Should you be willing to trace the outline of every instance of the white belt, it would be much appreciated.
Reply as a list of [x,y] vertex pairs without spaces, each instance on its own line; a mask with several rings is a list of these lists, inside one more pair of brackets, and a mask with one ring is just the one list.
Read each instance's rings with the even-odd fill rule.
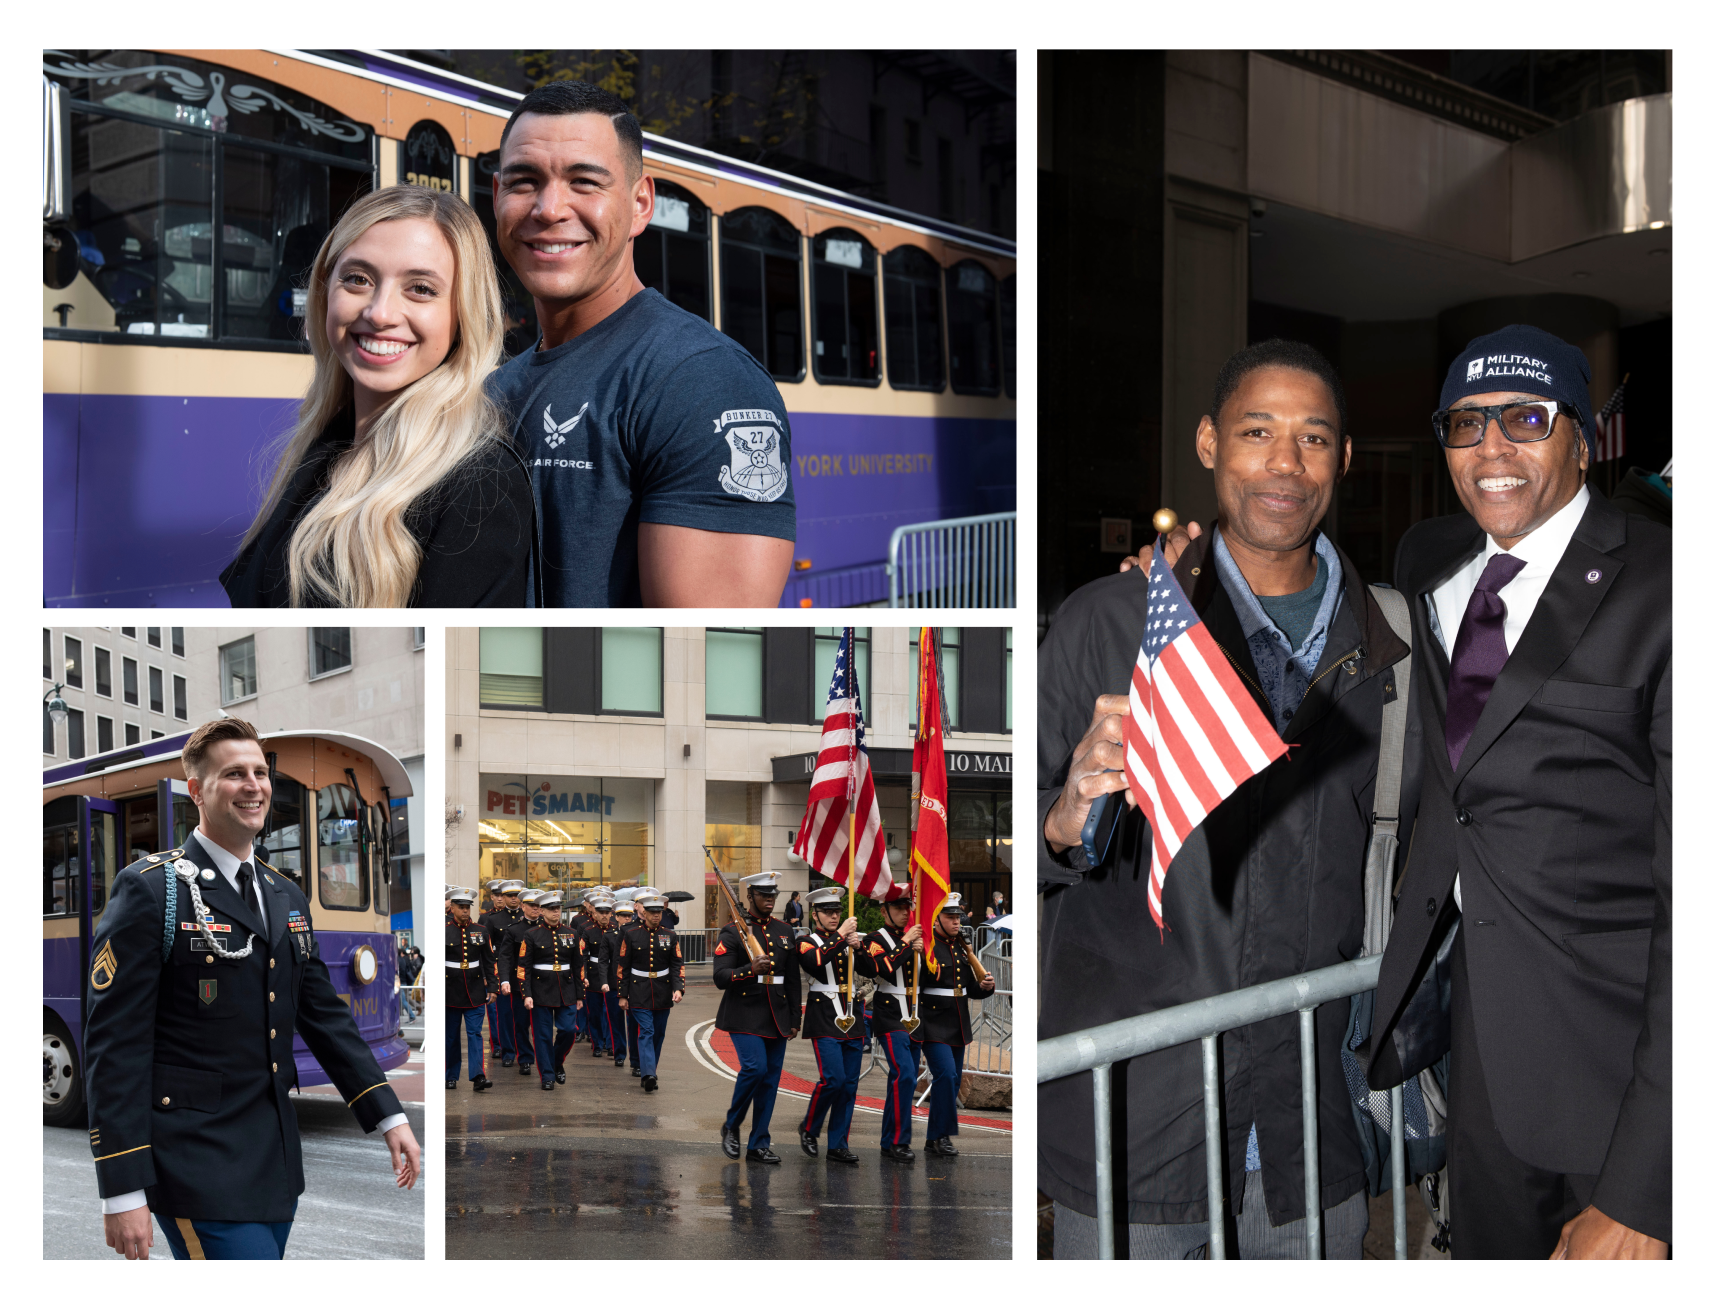
[[[769,977],[771,985],[780,985],[784,983],[786,977],[782,975],[774,975]],[[755,983],[761,981],[767,977],[761,976],[752,976],[748,975]]]
[[591,963],[598,963],[600,959],[599,956],[592,955],[585,958],[585,960]]
[[636,977],[659,978],[672,974],[671,969],[666,969],[659,971],[647,971],[634,968],[630,972]]
[[922,997],[944,997],[955,998],[962,995],[959,990],[948,988],[943,989],[937,988],[927,988],[920,991]]
[[447,968],[464,969],[471,969],[482,968],[483,963],[479,962],[472,963],[466,962],[453,962],[448,960],[445,964]]
[[840,991],[840,986],[834,983],[828,984],[814,982],[809,985],[809,992],[816,993],[835,994]]
[[574,967],[559,964],[535,963],[532,967],[537,970],[548,971],[566,971],[574,969]]

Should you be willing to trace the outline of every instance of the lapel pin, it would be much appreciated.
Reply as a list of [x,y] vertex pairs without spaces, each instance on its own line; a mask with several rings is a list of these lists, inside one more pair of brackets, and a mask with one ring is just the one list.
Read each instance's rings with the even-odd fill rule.
[[1585,578],[1588,583],[1593,584],[1598,583],[1602,575],[1601,570],[1593,569],[1586,573]]
[[201,872],[201,878],[207,881],[215,880],[216,876],[214,870],[206,869]]

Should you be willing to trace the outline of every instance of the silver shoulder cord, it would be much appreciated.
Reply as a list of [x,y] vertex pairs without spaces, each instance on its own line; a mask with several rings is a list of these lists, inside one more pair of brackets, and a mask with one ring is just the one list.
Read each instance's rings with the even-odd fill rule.
[[198,885],[199,869],[187,859],[183,858],[176,861],[173,868],[178,878],[185,882],[190,892],[194,917],[200,933],[216,954],[231,960],[239,960],[252,955],[255,937],[250,931],[245,948],[237,952],[230,952],[215,938],[206,920],[206,912]]

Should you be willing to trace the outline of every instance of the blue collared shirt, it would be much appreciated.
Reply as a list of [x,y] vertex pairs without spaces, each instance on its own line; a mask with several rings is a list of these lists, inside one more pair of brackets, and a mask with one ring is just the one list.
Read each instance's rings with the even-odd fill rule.
[[1312,680],[1342,599],[1342,569],[1336,549],[1321,532],[1315,538],[1315,553],[1326,570],[1326,587],[1311,628],[1298,649],[1292,647],[1289,640],[1264,609],[1242,575],[1219,531],[1214,538],[1214,559],[1245,636],[1260,685],[1272,707],[1278,733],[1287,729]]

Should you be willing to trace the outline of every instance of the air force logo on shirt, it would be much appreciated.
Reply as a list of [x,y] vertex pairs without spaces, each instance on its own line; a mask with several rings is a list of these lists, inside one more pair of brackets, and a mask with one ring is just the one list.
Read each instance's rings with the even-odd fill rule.
[[756,502],[770,502],[780,497],[788,485],[787,471],[782,455],[781,421],[775,413],[768,410],[745,409],[725,411],[715,422],[715,432],[723,436],[730,449],[730,463],[720,469],[719,481],[724,490]]
[[550,448],[557,448],[565,442],[568,434],[578,425],[588,407],[587,401],[575,416],[564,422],[558,422],[552,414],[551,404],[546,407],[543,416],[543,423],[546,442]]

